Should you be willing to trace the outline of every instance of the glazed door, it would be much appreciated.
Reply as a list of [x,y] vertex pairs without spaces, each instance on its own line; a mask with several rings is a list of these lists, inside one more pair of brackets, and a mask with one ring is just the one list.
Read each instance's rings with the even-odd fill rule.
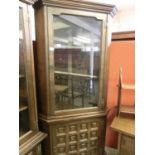
[[77,11],[54,8],[48,8],[48,21],[49,43],[49,77],[50,81],[51,105],[51,111],[52,115],[57,113],[66,112],[75,112],[76,110],[80,111],[84,111],[88,110],[91,111],[103,109],[105,106],[103,91],[104,87],[104,75],[105,41],[105,24],[106,16],[102,14],[99,14]]
[[[104,153],[103,152],[105,129],[105,116],[104,109],[105,105],[104,92],[104,72],[105,48],[105,24],[106,16],[104,15],[92,13],[54,8],[48,8],[48,20],[49,58],[49,62],[50,96],[50,102],[49,113],[56,118],[56,123],[51,125],[50,132],[51,130],[52,144],[52,153],[56,155],[66,154],[91,155],[96,155]],[[60,115],[64,119],[60,121],[59,120]],[[91,116],[94,111],[95,115]],[[54,119],[50,120],[54,122]],[[74,118],[77,121],[73,121]]]

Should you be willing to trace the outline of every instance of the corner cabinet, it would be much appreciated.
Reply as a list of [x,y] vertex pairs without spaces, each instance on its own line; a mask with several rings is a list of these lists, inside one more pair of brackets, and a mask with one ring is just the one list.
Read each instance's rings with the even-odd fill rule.
[[19,154],[22,155],[29,154],[34,155],[38,155],[40,151],[39,152],[39,147],[38,147],[43,139],[48,135],[44,133],[43,133],[38,130],[38,125],[37,110],[36,103],[35,82],[34,68],[33,59],[33,54],[31,34],[30,27],[30,20],[29,16],[31,4],[30,1],[20,2],[19,3]]
[[109,33],[108,23],[111,17],[115,14],[116,10],[115,6],[111,5],[101,4],[77,0],[40,0],[34,4],[35,12],[37,49],[36,58],[37,89],[38,93],[39,127],[48,134],[48,138],[45,141],[43,147],[43,151],[45,155],[104,155],[106,124],[106,108],[107,70],[108,72],[107,60],[108,54],[107,49],[109,41]]

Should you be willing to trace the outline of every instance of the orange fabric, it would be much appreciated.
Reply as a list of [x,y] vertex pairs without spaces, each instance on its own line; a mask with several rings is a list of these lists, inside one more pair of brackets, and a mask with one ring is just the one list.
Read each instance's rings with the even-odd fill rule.
[[[109,71],[107,97],[107,104],[108,108],[111,108],[117,105],[118,89],[117,84],[118,86],[119,73],[119,69],[121,65],[122,67],[122,78],[124,83],[132,83],[132,85],[135,81],[135,41],[133,40],[129,41],[113,41],[110,46],[109,49],[110,54],[109,57]],[[113,131],[110,127],[110,125],[112,121],[116,114],[116,112],[113,108],[107,117],[108,121],[107,126],[106,141],[106,145],[112,147],[117,147],[117,133]],[[134,91],[128,90],[124,90],[122,93],[122,104],[134,104]]]

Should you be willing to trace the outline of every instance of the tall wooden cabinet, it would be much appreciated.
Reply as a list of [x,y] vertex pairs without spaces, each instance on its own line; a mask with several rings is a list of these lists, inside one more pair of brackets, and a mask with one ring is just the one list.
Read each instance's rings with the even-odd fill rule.
[[30,27],[30,19],[29,15],[30,11],[30,5],[34,2],[29,0],[30,1],[25,1],[19,2],[19,155],[23,155],[27,154],[31,152],[32,155],[38,155],[40,151],[39,151],[38,147],[43,139],[46,137],[46,134],[39,131],[38,128],[38,123],[37,112],[36,101],[35,82],[34,67],[33,60],[33,56],[32,43]]
[[107,70],[108,72],[107,61],[108,53],[107,53],[109,33],[109,26],[108,24],[111,17],[115,14],[116,10],[115,6],[103,4],[93,3],[88,1],[72,0],[40,0],[34,4],[35,11],[36,31],[36,41],[37,45],[36,62],[36,70],[38,97],[39,124],[41,129],[48,134],[48,138],[44,141],[43,150],[44,154],[49,155],[104,155],[106,120],[106,99],[107,77]]

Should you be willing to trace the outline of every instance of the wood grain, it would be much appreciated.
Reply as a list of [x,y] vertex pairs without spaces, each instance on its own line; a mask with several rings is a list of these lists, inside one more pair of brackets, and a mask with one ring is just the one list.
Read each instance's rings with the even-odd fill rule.
[[47,137],[47,134],[40,132],[39,132],[33,136],[24,143],[25,144],[20,145],[19,150],[20,150],[19,153],[21,155],[27,154],[28,153],[34,148],[41,143],[41,141]]
[[113,16],[116,14],[117,10],[117,9],[115,5],[111,5],[103,3],[98,3],[87,0],[83,1],[85,0],[41,0],[34,4],[34,7],[37,8],[43,5],[48,5],[48,6],[64,8],[69,9],[82,10],[86,11],[97,12],[105,14],[111,14],[109,15]]
[[111,125],[111,128],[114,129],[114,130],[127,135],[130,136],[134,137],[135,135],[135,121],[134,119],[119,117],[115,117]]

